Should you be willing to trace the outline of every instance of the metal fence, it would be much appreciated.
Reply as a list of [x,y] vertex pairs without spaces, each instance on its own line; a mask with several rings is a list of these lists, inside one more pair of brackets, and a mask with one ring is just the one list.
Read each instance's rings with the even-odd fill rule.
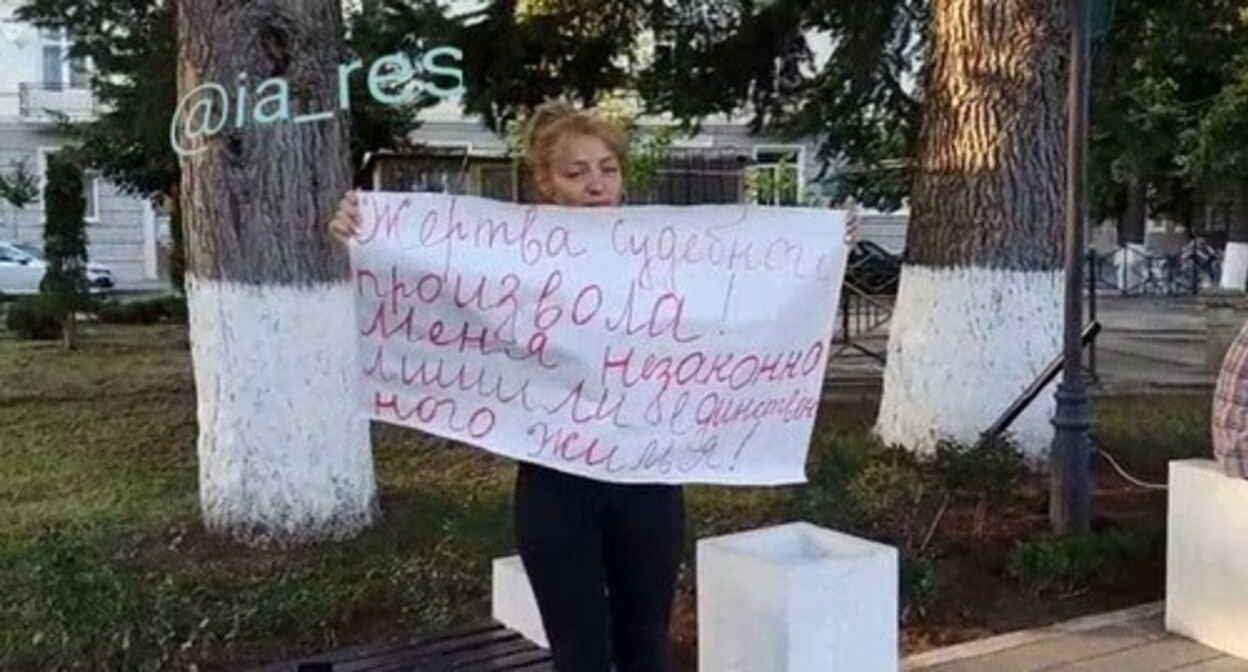
[[1116,293],[1122,296],[1188,296],[1198,294],[1201,289],[1217,285],[1220,280],[1222,255],[1203,239],[1196,239],[1186,244],[1178,251],[1166,254],[1149,252],[1140,245],[1125,245],[1112,252],[1102,254],[1091,250],[1088,255],[1088,292],[1093,293]]
[[886,361],[887,328],[892,316],[895,297],[891,295],[869,293],[848,280],[842,286],[836,329],[832,341],[831,358],[859,358],[882,367]]
[[[363,171],[370,186],[376,189],[475,195],[508,201],[534,202],[536,194],[530,171],[524,163],[513,158],[474,156],[462,149],[427,148],[418,152],[382,154],[374,157]],[[659,161],[654,180],[647,188],[626,194],[628,203],[643,204],[691,205],[742,202],[747,196],[747,178],[751,160],[744,153],[730,149],[692,149],[680,148],[666,151]]]
[[678,149],[667,151],[661,159],[653,186],[639,193],[627,195],[630,203],[685,205],[727,203],[740,203],[747,197],[747,177],[750,161],[748,156],[730,149],[712,150]]

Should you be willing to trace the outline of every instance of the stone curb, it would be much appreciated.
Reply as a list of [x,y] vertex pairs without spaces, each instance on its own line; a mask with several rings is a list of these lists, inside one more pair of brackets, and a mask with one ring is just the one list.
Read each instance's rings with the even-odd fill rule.
[[937,649],[908,657],[903,659],[901,669],[906,671],[921,670],[949,663],[996,653],[1074,633],[1083,632],[1113,625],[1119,625],[1164,615],[1164,600],[1122,610],[1088,616],[1041,628],[1014,632]]

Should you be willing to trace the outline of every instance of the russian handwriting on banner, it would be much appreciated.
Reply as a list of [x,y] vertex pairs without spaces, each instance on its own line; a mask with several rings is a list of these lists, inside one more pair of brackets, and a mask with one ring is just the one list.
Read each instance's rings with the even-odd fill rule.
[[350,250],[356,287],[361,401],[372,419],[411,427],[555,469],[608,481],[771,485],[805,481],[806,456],[820,399],[846,258],[844,211],[735,205],[586,208],[523,205],[464,196],[371,192],[361,195],[362,230]]

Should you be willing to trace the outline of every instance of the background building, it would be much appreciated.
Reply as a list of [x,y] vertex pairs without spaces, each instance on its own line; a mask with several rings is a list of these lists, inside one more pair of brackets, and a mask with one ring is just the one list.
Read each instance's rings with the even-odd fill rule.
[[[42,188],[47,154],[65,145],[66,137],[57,131],[52,113],[62,113],[74,119],[88,118],[97,111],[89,86],[88,64],[74,62],[67,57],[69,42],[60,31],[42,31],[12,18],[20,0],[0,0],[0,171],[7,172],[21,162],[37,177]],[[125,196],[106,180],[88,171],[84,187],[88,225],[89,260],[110,266],[120,288],[137,288],[161,283],[160,236],[161,224],[153,207],[146,201]],[[42,245],[44,217],[41,187],[37,201],[20,210],[0,201],[0,239]]]

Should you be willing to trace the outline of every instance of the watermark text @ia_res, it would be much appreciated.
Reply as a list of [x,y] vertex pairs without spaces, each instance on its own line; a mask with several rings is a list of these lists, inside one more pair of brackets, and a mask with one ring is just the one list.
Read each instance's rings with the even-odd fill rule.
[[[248,74],[244,72],[238,75],[233,94],[224,85],[214,82],[201,83],[181,97],[175,110],[170,129],[170,142],[178,155],[189,156],[204,151],[209,145],[196,140],[213,136],[228,128],[241,128],[249,123],[264,125],[292,120],[289,82],[279,77],[266,79],[252,90]],[[422,95],[445,100],[461,96],[464,90],[461,49],[443,45],[426,51],[416,59],[406,53],[394,53],[376,59],[367,67],[366,82],[370,96],[377,102],[388,105],[414,104]],[[334,109],[304,112],[293,116],[293,123],[300,124],[322,121],[349,110],[353,75],[365,68],[362,61],[340,64],[337,70],[337,105]],[[453,87],[442,86],[448,79],[454,83]]]

